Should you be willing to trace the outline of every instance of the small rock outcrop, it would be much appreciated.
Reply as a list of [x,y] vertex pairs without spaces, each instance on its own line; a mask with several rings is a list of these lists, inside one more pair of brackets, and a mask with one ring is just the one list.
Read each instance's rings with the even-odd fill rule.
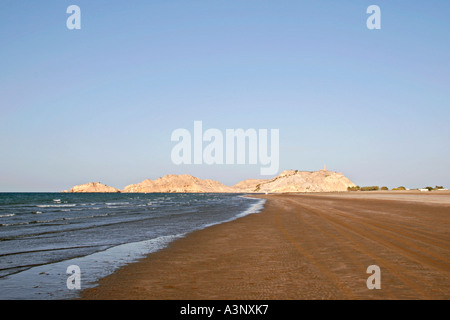
[[72,187],[69,192],[72,193],[116,193],[120,192],[120,190],[100,183],[101,182],[90,182],[92,183],[88,183]]

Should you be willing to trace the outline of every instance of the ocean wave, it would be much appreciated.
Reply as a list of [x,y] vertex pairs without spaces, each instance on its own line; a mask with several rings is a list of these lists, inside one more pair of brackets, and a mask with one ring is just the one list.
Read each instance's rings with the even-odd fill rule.
[[116,202],[114,203],[104,203],[108,206],[114,206],[127,205],[130,203],[128,202]]
[[115,209],[126,208],[130,208],[130,206],[106,206],[105,208]]
[[[258,202],[252,205],[246,210],[236,215],[236,218],[244,217],[244,216],[255,213],[259,213],[264,207],[264,205],[266,201],[266,199],[260,199]],[[252,199],[254,199],[253,197]]]
[[77,205],[75,204],[55,204],[51,205],[37,205],[37,207],[43,208],[64,207],[74,207]]
[[[257,203],[253,204],[247,209],[231,218],[227,220],[211,223],[210,223],[203,225],[203,228],[205,228],[224,223],[232,221],[254,213],[259,213],[264,207],[264,205],[266,201],[266,199],[260,199]],[[249,198],[247,199],[252,199],[254,200],[256,198]]]
[[66,217],[61,219],[57,219],[48,221],[48,222],[59,221],[79,220],[84,219],[89,219],[99,217],[105,217],[109,215],[107,214],[101,214],[97,215],[94,215],[78,217]]
[[30,223],[28,222],[20,222],[22,223],[17,223],[5,224],[7,223],[0,224],[0,226],[5,226],[3,227],[8,226],[12,226],[23,225],[27,225]]
[[0,215],[0,217],[11,217],[16,215],[13,213],[11,214]]
[[57,219],[45,220],[35,220],[26,222],[22,222],[7,224],[0,224],[0,226],[14,226],[18,225],[39,224],[43,224],[59,222],[67,222],[73,220],[90,219],[100,217],[105,217],[109,215],[107,214],[102,214],[98,215],[94,215],[81,217],[66,217]]

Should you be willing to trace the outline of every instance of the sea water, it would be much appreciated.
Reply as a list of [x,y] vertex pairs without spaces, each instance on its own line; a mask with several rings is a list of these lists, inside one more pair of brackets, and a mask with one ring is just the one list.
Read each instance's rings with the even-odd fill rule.
[[72,265],[79,266],[81,273],[81,289],[93,287],[99,279],[112,273],[119,267],[137,260],[148,254],[166,247],[169,243],[194,231],[225,222],[250,214],[260,212],[266,200],[245,197],[241,194],[148,194],[26,193],[0,193],[0,299],[73,299],[79,295],[80,290],[69,290],[67,284],[67,268]]

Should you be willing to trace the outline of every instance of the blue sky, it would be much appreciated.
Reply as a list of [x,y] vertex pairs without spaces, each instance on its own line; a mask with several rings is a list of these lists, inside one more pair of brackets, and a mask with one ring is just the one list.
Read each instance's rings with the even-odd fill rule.
[[[280,169],[317,170],[326,164],[329,170],[342,172],[356,184],[417,187],[440,185],[450,187],[450,125],[450,18],[450,1],[419,1],[349,0],[345,1],[205,0],[188,1],[156,0],[109,1],[59,0],[47,1],[1,0],[0,8],[0,191],[60,191],[82,183],[97,181],[120,188],[147,178],[154,179],[169,173],[187,173],[203,178],[215,179],[230,185],[247,178],[268,178],[259,176],[259,165],[173,165],[169,155],[175,143],[170,141],[171,132],[179,127],[193,130],[193,121],[202,120],[204,129],[261,128],[280,130]],[[382,30],[367,30],[367,7],[373,3],[381,7]],[[67,7],[73,3],[81,7],[81,30],[66,29]]]

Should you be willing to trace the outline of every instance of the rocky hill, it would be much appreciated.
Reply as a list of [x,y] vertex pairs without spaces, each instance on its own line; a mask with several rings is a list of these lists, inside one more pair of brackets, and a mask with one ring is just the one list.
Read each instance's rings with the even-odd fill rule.
[[165,175],[164,177],[153,180],[148,179],[137,184],[133,184],[125,187],[122,192],[133,193],[210,193],[214,193],[237,192],[232,188],[227,186],[217,181],[207,179],[203,180],[187,174],[182,175]]
[[81,185],[75,186],[68,191],[68,192],[75,193],[116,193],[120,192],[120,190],[100,183],[101,182],[90,182],[92,183],[88,183]]
[[341,173],[331,171],[323,170],[312,172],[293,170],[288,170],[283,172],[275,178],[258,182],[257,180],[246,180],[241,182],[234,186],[243,192],[281,193],[294,192],[324,192],[347,191],[348,186],[354,186],[353,182],[348,179]]
[[261,185],[261,184],[266,182],[269,180],[261,179],[246,179],[248,180],[244,180],[232,186],[232,187],[235,191],[236,192],[243,192],[247,193],[248,192],[252,192],[257,189],[257,186]]

